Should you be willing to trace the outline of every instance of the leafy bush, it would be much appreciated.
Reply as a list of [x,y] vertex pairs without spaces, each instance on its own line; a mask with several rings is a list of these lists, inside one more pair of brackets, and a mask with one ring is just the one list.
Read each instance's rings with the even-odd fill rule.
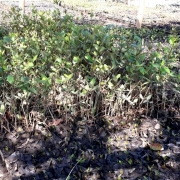
[[[40,108],[39,110],[46,110],[48,104],[55,104],[58,108],[62,107],[67,111],[74,115],[87,116],[106,115],[119,115],[129,107],[139,106],[153,102],[152,95],[152,89],[157,86],[166,87],[167,84],[178,84],[180,75],[175,72],[173,65],[178,61],[178,57],[175,53],[178,40],[178,36],[170,36],[166,47],[159,43],[154,43],[157,38],[154,33],[146,29],[141,30],[118,28],[109,26],[105,27],[97,25],[76,25],[71,16],[61,17],[60,12],[56,11],[52,13],[39,12],[33,8],[31,15],[23,15],[14,9],[7,17],[11,19],[8,34],[1,33],[0,48],[0,68],[1,102],[1,111],[2,115],[8,107],[14,114],[23,114],[27,116],[30,110]],[[144,43],[142,37],[146,37]],[[17,102],[21,102],[18,107]],[[164,37],[162,32],[161,37]]]

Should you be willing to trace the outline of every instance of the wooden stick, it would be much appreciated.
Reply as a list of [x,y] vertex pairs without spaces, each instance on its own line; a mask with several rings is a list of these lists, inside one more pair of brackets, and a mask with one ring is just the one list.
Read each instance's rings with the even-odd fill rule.
[[25,12],[25,0],[19,0],[19,7],[22,11],[22,14],[26,13]]
[[136,22],[136,26],[139,30],[141,28],[143,17],[145,2],[145,0],[139,0],[139,5],[137,17]]

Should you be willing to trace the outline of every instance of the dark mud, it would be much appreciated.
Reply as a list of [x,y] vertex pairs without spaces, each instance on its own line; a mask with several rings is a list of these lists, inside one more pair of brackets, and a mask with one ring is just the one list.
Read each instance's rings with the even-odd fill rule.
[[86,180],[95,179],[109,180],[124,179],[132,180],[139,179],[157,179],[165,180],[169,179],[178,180],[180,177],[180,132],[178,126],[180,126],[180,121],[173,119],[171,123],[170,119],[162,118],[156,119],[143,116],[136,119],[132,119],[128,122],[122,117],[109,117],[93,120],[69,117],[65,119],[43,120],[36,122],[33,129],[24,129],[21,127],[5,134],[0,143],[1,154],[4,161],[1,160],[0,167],[0,179],[19,179],[28,180],[35,179],[39,180],[46,179],[75,179],[82,179]]

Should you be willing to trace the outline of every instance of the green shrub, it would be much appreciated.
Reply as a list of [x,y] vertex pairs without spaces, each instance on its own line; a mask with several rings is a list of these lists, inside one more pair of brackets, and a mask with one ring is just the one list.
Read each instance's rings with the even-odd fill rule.
[[[34,96],[41,97],[39,101],[48,101],[64,107],[66,111],[70,111],[74,115],[80,111],[81,115],[94,116],[101,112],[100,114],[117,115],[123,111],[128,107],[138,106],[152,102],[152,87],[161,86],[165,87],[169,83],[175,83],[179,82],[179,74],[175,73],[173,64],[178,61],[178,56],[174,53],[178,40],[178,36],[170,36],[166,47],[160,43],[152,44],[160,37],[165,37],[161,34],[159,35],[146,29],[141,31],[133,29],[115,28],[109,26],[105,27],[98,25],[76,25],[71,16],[61,17],[60,12],[56,11],[52,13],[39,12],[33,8],[31,15],[22,15],[14,9],[8,16],[11,19],[9,27],[9,33],[5,35],[2,32],[0,43],[0,82],[2,94],[1,104],[9,107],[13,106],[13,111],[17,112],[17,99],[20,100],[22,109],[24,113],[28,113],[29,108],[24,112],[24,104],[30,105],[29,99]],[[10,103],[7,106],[5,100]],[[47,104],[43,106],[47,107]]]

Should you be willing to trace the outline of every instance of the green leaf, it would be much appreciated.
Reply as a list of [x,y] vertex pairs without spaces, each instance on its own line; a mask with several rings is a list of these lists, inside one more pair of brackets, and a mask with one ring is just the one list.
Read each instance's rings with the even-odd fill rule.
[[14,81],[14,77],[12,75],[8,75],[7,77],[7,81],[11,84],[13,84]]
[[85,59],[89,60],[88,61],[93,63],[94,61],[90,55],[89,54],[85,56]]
[[24,77],[21,77],[20,81],[21,79],[21,82],[28,82],[29,80],[30,79],[26,76],[22,76]]
[[100,85],[106,85],[106,82],[104,81],[102,81],[101,80]]
[[94,86],[96,82],[96,78],[92,78],[90,82],[90,87],[93,87]]
[[140,69],[139,69],[142,74],[144,75],[146,71],[144,68],[145,67],[140,67]]
[[9,151],[9,149],[7,145],[5,148],[6,151]]
[[47,81],[49,79],[43,74],[40,76],[42,77],[42,81]]
[[85,96],[87,94],[87,90],[85,89],[83,89],[81,93],[81,96]]
[[58,78],[57,78],[56,77],[55,82],[58,84],[62,82],[62,80]]
[[175,42],[176,40],[176,38],[171,36],[169,40],[169,42],[172,46]]
[[33,62],[36,61],[36,60],[38,56],[39,55],[35,55],[33,58]]
[[69,80],[72,78],[73,74],[64,74],[65,77]]
[[133,162],[132,159],[129,159],[128,162],[131,166]]
[[159,81],[160,80],[160,76],[158,75],[156,75],[156,79]]
[[70,39],[67,35],[65,38],[66,43],[67,41],[68,43]]
[[7,36],[6,35],[3,39],[5,43],[6,41],[8,44],[11,40],[11,37]]
[[108,84],[108,88],[111,89],[115,86],[113,85],[112,82],[109,81]]
[[26,63],[26,65],[24,69],[24,71],[33,67],[34,66],[33,62],[30,62]]
[[178,80],[180,80],[180,74],[178,74]]
[[80,62],[80,58],[78,56],[74,56],[73,59],[73,64],[76,64]]
[[61,63],[62,63],[62,59],[60,58],[58,58],[57,57],[56,62]]
[[121,74],[117,74],[115,77],[113,74],[113,79],[116,83],[118,80],[121,76]]
[[29,89],[30,91],[31,92],[35,94],[37,94],[37,90],[34,88],[31,88]]
[[152,63],[152,66],[156,68],[159,68],[161,66],[157,63]]
[[58,72],[58,68],[57,70],[54,66],[51,66],[52,71],[57,72]]
[[162,68],[165,69],[163,70],[169,74],[171,73],[170,69],[167,67]]

